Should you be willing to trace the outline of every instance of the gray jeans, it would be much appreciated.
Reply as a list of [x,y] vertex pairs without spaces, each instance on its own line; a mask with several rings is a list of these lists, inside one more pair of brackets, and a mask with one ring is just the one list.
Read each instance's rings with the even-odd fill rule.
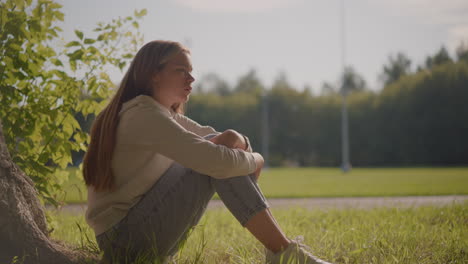
[[[172,166],[168,169],[135,206],[130,209],[126,217],[110,229],[96,237],[99,247],[104,253],[104,260],[113,263],[132,263],[140,259],[145,263],[163,262],[178,251],[180,245],[186,240],[191,228],[198,223],[206,209],[208,203],[214,194],[216,192],[235,218],[244,226],[251,217],[269,206],[256,181],[254,174],[223,179],[217,179],[198,173],[175,162]],[[204,138],[209,139],[217,134],[210,134]]]

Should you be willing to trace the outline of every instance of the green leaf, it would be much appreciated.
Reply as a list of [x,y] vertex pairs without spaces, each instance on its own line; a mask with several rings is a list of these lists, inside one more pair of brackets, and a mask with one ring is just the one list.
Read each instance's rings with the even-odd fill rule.
[[88,38],[87,37],[84,41],[85,44],[92,44],[96,42],[96,40]]
[[35,20],[31,20],[29,24],[29,29],[33,32],[40,32],[41,30],[42,29],[40,24],[39,21]]
[[81,43],[77,41],[72,41],[68,43],[64,46],[66,47],[81,46]]
[[54,9],[58,9],[62,8],[62,5],[58,3],[52,2],[49,4],[49,8]]
[[119,69],[121,70],[126,66],[126,62],[124,61],[120,62],[118,64]]
[[70,67],[72,71],[76,71],[76,61],[75,60],[71,60],[70,63]]
[[128,54],[124,54],[123,57],[125,59],[132,59],[134,56],[134,54],[130,53],[126,53]]
[[84,35],[83,34],[81,31],[77,30],[74,31],[77,37],[81,40],[83,40]]
[[68,55],[71,61],[72,60],[76,60],[80,59],[83,55],[84,54],[83,50],[79,49],[73,52],[74,53],[68,54]]
[[108,34],[107,33],[103,33],[99,35],[97,39],[98,41],[102,41],[102,40],[106,39]]
[[139,11],[135,10],[134,15],[138,18],[140,18],[146,15],[147,13],[147,9],[143,9]]
[[55,17],[60,21],[64,21],[64,14],[61,12],[55,12]]
[[18,52],[22,50],[21,46],[15,43],[11,43],[13,44],[10,44],[9,48],[11,48],[13,50],[18,51]]
[[59,59],[53,58],[52,57],[51,62],[56,66],[63,66],[63,64]]

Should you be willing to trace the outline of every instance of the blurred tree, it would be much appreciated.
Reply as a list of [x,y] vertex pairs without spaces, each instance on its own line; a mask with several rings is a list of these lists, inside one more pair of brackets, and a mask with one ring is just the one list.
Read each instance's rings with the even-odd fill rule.
[[426,69],[430,69],[434,67],[435,66],[443,64],[448,62],[452,62],[453,61],[449,54],[447,50],[443,45],[438,52],[435,55],[427,57],[425,63]]
[[341,78],[341,87],[340,92],[346,94],[347,94],[358,91],[362,91],[366,89],[367,88],[366,83],[363,77],[356,72],[352,66],[346,66],[343,74]]
[[310,84],[305,84],[303,87],[302,94],[307,97],[312,97],[314,96],[314,92],[312,86],[308,85]]
[[388,64],[384,65],[382,74],[380,76],[381,81],[383,81],[385,87],[392,83],[398,80],[401,76],[406,75],[410,73],[411,60],[402,52],[398,52],[395,57],[392,55],[389,56]]
[[464,61],[468,62],[468,44],[466,44],[463,42],[462,41],[458,47],[457,46],[456,52],[458,61]]
[[260,96],[263,92],[265,88],[264,87],[260,80],[257,76],[255,69],[251,69],[248,73],[243,76],[240,77],[234,89],[235,92],[240,92],[247,93],[253,95]]
[[321,88],[321,92],[319,93],[323,96],[331,95],[337,93],[338,89],[337,90],[336,86],[329,82],[323,82]]
[[280,89],[289,90],[295,90],[295,88],[290,84],[286,73],[282,71],[280,72],[279,72],[274,81],[272,87],[273,90],[282,90]]
[[[465,103],[468,99],[468,64],[462,61],[456,63],[447,63],[426,71],[414,73],[409,72],[378,93],[368,90],[356,89],[349,94],[350,140],[350,146],[353,150],[353,164],[360,166],[393,166],[466,164],[467,146],[463,135],[468,133],[468,123],[464,122],[468,117],[468,108]],[[269,148],[269,163],[273,166],[338,166],[340,162],[340,128],[341,96],[333,84],[324,83],[321,96],[314,96],[309,92],[296,90],[289,82],[285,73],[281,72],[275,79],[270,90],[264,90],[268,97]],[[213,94],[193,95],[189,103],[189,115],[202,123],[212,125],[219,130],[233,128],[248,135],[255,150],[260,150],[261,136],[261,111],[260,98],[246,92],[237,92],[224,96]],[[352,70],[352,87],[365,87]],[[392,60],[397,61],[399,56],[395,56]],[[239,82],[246,79],[239,78]]]
[[214,73],[211,73],[204,75],[198,83],[197,87],[196,88],[197,92],[201,93],[205,93],[207,92],[217,94],[221,96],[226,96],[231,94],[232,90],[227,82],[221,78],[218,74]]

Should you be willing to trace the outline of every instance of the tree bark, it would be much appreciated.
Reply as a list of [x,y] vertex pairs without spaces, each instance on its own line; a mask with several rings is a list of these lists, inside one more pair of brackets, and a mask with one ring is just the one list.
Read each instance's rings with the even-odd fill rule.
[[52,240],[47,229],[47,223],[45,218],[44,209],[37,196],[37,192],[32,181],[12,160],[6,145],[1,122],[0,120],[0,263],[11,263],[13,259],[16,255],[19,261],[17,263],[51,264],[86,263],[95,262],[97,256],[90,256],[84,252],[72,249],[62,242]]

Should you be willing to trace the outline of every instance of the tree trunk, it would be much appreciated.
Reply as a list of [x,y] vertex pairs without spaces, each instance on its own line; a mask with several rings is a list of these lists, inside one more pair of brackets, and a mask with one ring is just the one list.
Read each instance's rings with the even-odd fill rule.
[[12,264],[12,260],[16,255],[20,263],[51,264],[84,263],[96,260],[96,256],[86,256],[87,254],[78,250],[74,250],[62,243],[52,240],[49,236],[44,212],[44,208],[40,203],[37,197],[37,192],[32,181],[12,160],[6,145],[3,133],[3,129],[0,120],[0,263]]

